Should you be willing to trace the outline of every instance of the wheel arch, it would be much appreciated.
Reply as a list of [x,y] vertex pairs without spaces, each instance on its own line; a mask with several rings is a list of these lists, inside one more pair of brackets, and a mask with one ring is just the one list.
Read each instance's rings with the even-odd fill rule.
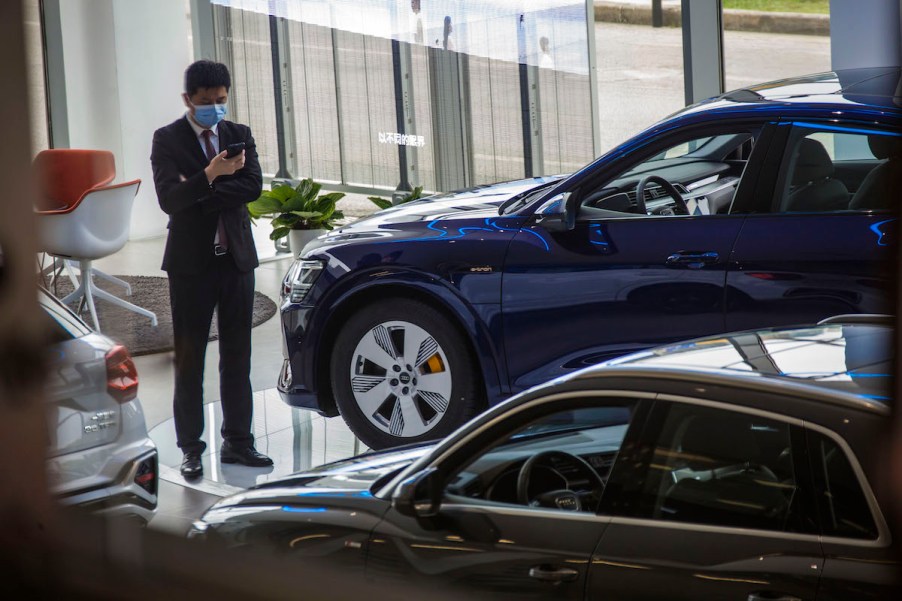
[[337,414],[337,408],[331,383],[329,369],[337,335],[342,324],[346,322],[349,316],[372,303],[394,297],[418,301],[440,312],[461,335],[475,358],[481,380],[479,388],[483,391],[482,410],[493,404],[493,400],[508,394],[507,386],[502,384],[504,375],[501,371],[503,364],[486,325],[480,315],[453,290],[432,278],[428,281],[419,280],[409,276],[371,284],[364,287],[355,287],[341,296],[331,304],[327,320],[321,332],[314,368],[314,376],[321,406],[330,413]]

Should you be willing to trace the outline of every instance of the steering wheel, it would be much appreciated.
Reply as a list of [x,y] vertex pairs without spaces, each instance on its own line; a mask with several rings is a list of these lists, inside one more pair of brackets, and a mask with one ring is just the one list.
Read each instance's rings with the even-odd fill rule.
[[674,201],[677,206],[684,214],[689,215],[688,205],[679,192],[669,181],[662,177],[657,175],[648,175],[640,180],[637,185],[636,192],[636,202],[641,214],[647,214],[647,209],[644,197],[644,192],[648,183],[653,182],[658,183],[668,194]]
[[[540,452],[531,457],[524,463],[519,472],[517,482],[517,496],[520,503],[529,506],[547,507],[570,511],[582,511],[585,501],[594,497],[604,488],[604,482],[595,470],[582,458],[563,451],[552,450]],[[565,461],[576,468],[591,481],[591,490],[578,492],[568,488],[544,492],[532,498],[528,495],[529,481],[534,468],[553,457]]]

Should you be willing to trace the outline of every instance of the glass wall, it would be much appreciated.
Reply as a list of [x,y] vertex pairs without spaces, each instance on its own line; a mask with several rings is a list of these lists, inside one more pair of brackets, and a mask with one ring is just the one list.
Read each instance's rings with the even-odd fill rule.
[[685,103],[682,32],[678,5],[667,8],[660,27],[653,26],[650,10],[652,3],[648,0],[645,4],[634,4],[635,10],[623,10],[596,6],[596,41],[601,139],[601,150],[607,150],[624,141],[641,130],[683,107]]
[[[451,0],[290,0],[275,2],[254,0],[213,0],[217,56],[233,70],[232,117],[253,127],[265,174],[279,172],[279,125],[286,140],[282,163],[291,176],[366,188],[394,189],[402,182],[438,191],[528,176],[570,172],[594,158],[587,13],[585,0],[537,0],[528,3],[500,0],[472,4]],[[277,108],[277,90],[286,108]]]
[[229,96],[229,119],[250,125],[254,135],[261,166],[264,173],[275,174],[278,166],[278,150],[275,111],[275,87],[273,83],[273,72],[269,18],[265,15],[250,11],[236,11],[214,6],[214,22],[217,57],[231,68],[232,86]]
[[[748,11],[743,9],[762,6],[745,0],[725,0],[723,20],[724,26],[723,41],[724,51],[725,89],[731,90],[782,78],[822,72],[831,70],[831,53],[829,23],[829,2],[825,0],[783,0],[778,6],[780,13],[770,13],[758,10],[758,19],[751,19]],[[768,6],[775,3],[764,3]]]

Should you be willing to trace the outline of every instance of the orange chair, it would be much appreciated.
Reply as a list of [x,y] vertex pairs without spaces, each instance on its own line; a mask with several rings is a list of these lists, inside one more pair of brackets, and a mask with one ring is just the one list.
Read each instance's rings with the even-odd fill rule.
[[40,195],[38,201],[37,211],[61,210],[77,205],[89,190],[109,184],[115,177],[115,161],[112,152],[99,150],[65,149],[52,149],[39,152],[33,163]]
[[[95,327],[99,332],[99,325],[93,300],[95,296],[150,318],[154,326],[158,324],[156,315],[94,286],[92,276],[97,275],[124,287],[130,296],[132,287],[126,282],[93,268],[92,261],[113,254],[122,248],[128,239],[132,204],[140,183],[140,179],[109,186],[115,175],[114,155],[107,151],[68,149],[55,149],[40,152],[34,161],[35,173],[41,193],[39,205],[36,209],[41,237],[41,250],[54,257],[54,268],[61,261],[76,289],[62,300],[67,303],[81,299],[88,306]],[[77,280],[68,265],[68,261],[79,261],[81,281]]]

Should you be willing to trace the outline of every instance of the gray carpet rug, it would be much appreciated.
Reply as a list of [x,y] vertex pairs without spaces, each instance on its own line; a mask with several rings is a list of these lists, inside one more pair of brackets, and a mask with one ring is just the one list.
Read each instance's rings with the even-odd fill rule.
[[[169,296],[168,279],[163,277],[139,276],[116,276],[132,285],[132,296],[126,296],[123,288],[95,276],[94,281],[96,285],[125,300],[156,313],[159,324],[155,327],[151,325],[150,319],[96,298],[95,303],[102,333],[125,345],[133,356],[169,351],[173,349],[173,335]],[[255,292],[253,326],[257,326],[272,317],[277,312],[277,306],[271,299],[259,292]],[[74,290],[68,277],[63,276],[47,289],[60,299]],[[218,339],[217,321],[214,314],[209,340]],[[89,326],[94,325],[86,306],[81,315]],[[75,312],[77,302],[69,306]]]

